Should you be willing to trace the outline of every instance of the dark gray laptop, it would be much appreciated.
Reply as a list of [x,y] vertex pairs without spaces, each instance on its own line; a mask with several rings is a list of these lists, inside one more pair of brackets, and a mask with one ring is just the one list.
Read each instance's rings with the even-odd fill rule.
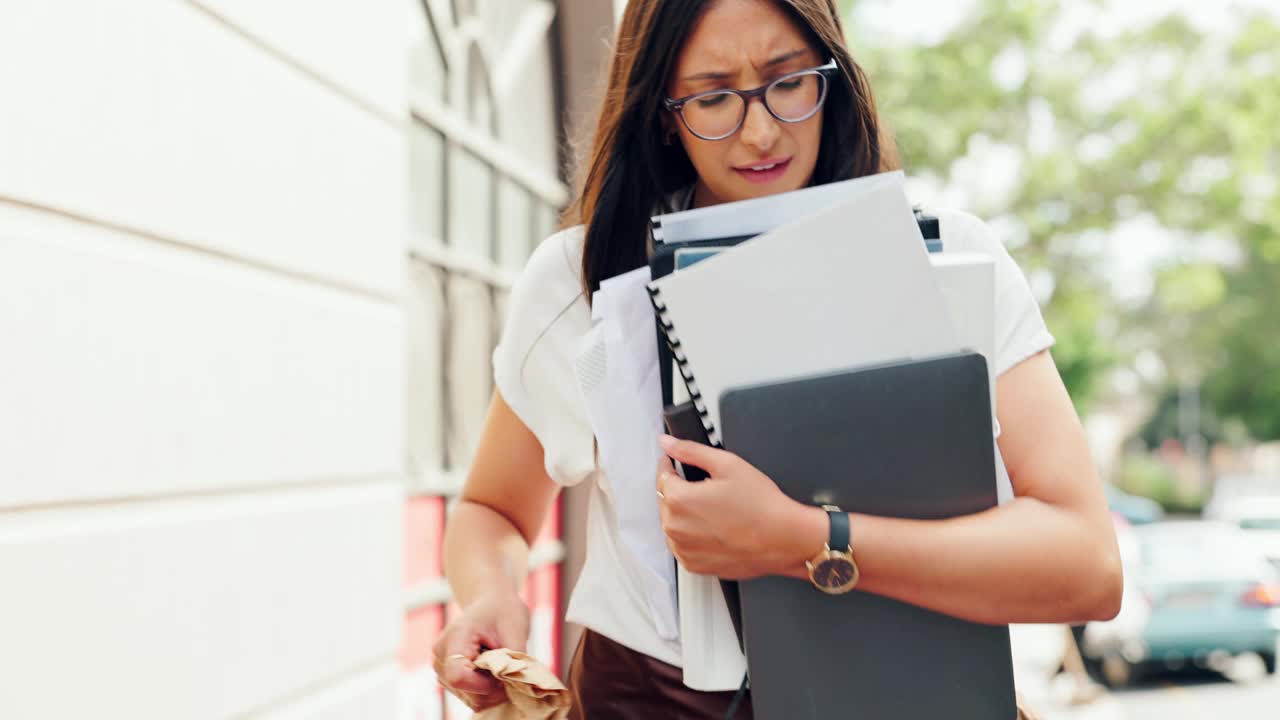
[[[769,475],[789,497],[810,504],[834,504],[847,511],[904,518],[939,519],[981,512],[997,505],[988,374],[983,356],[969,353],[735,389],[723,394],[720,401],[723,444]],[[755,720],[796,720],[842,718],[865,720],[999,720],[1016,716],[1008,627],[973,623],[858,590],[839,596],[825,595],[805,581],[781,577],[767,577],[740,583],[744,635]],[[859,535],[855,522],[852,541],[856,558]]]

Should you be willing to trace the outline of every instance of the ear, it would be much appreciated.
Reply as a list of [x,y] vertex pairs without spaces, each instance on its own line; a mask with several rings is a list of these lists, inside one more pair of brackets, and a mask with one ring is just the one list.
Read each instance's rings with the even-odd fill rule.
[[660,124],[662,132],[664,138],[670,138],[678,134],[673,113],[664,111],[660,115]]
[[673,123],[664,120],[661,127],[661,141],[664,146],[676,146],[680,144],[679,134]]

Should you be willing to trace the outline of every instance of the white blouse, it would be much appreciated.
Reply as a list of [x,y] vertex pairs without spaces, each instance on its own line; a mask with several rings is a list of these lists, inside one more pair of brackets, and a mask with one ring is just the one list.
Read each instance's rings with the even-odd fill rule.
[[[505,328],[493,356],[495,383],[509,406],[534,434],[543,448],[546,473],[558,484],[569,487],[590,479],[585,563],[571,596],[566,617],[625,646],[678,667],[681,663],[680,643],[669,628],[659,627],[647,588],[652,588],[650,571],[621,540],[608,477],[596,465],[594,437],[580,382],[581,349],[592,327],[591,309],[582,290],[581,266],[584,238],[583,228],[576,225],[547,238],[535,251],[512,291]],[[995,351],[997,376],[1054,343],[1022,272],[984,222],[969,213],[931,209],[939,219],[945,252],[982,252],[995,260]]]

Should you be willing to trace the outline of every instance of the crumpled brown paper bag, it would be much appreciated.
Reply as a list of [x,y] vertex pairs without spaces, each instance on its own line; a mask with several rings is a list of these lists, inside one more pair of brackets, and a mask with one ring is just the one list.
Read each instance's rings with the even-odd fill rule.
[[505,686],[509,702],[485,710],[475,715],[475,720],[566,720],[572,703],[570,692],[550,670],[536,659],[524,653],[506,649],[496,649],[484,652],[474,662],[475,667],[488,671]]

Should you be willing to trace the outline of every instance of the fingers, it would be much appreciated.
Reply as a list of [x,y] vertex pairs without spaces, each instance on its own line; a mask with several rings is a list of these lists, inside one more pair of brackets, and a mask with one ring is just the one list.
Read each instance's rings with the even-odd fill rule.
[[439,676],[444,687],[457,691],[477,695],[486,695],[501,692],[501,684],[490,674],[475,667],[473,660],[462,655],[452,655],[444,657],[442,671]]
[[659,468],[657,479],[658,507],[660,520],[669,550],[679,559],[684,548],[682,542],[687,539],[686,534],[682,529],[688,527],[691,521],[688,515],[690,501],[696,503],[699,490],[705,490],[709,488],[699,488],[700,483],[692,483],[684,479],[674,472],[669,461],[664,459]]
[[481,653],[483,640],[479,634],[471,632],[456,632],[447,634],[436,644],[434,664],[437,676],[444,687],[459,692],[482,696],[502,692],[501,684],[489,674],[476,668],[473,661]]
[[451,681],[443,677],[438,678],[441,687],[460,700],[473,712],[478,712],[507,702],[509,698],[505,689],[499,682],[487,674],[477,670],[475,674],[487,678],[492,685],[492,689],[477,692],[464,689],[467,685],[466,680],[459,684],[455,681]]
[[676,469],[669,456],[663,454],[660,459],[658,467],[659,473],[666,472],[675,473]]
[[678,439],[668,435],[660,435],[659,444],[669,457],[685,465],[690,465],[706,470],[712,477],[722,475],[739,458],[735,455],[729,452],[696,442]]
[[678,482],[687,482],[678,475],[669,459],[665,457],[659,461],[656,477],[656,488],[660,498],[666,495],[668,491],[674,489],[673,486]]
[[673,485],[677,481],[683,482],[683,478],[680,477],[669,457],[663,455],[659,460],[655,478],[656,488],[660,507],[666,498],[667,493],[673,489]]
[[681,503],[687,492],[691,491],[696,484],[686,480],[678,474],[670,460],[665,456],[660,459],[656,479],[656,487],[659,510],[665,523],[668,516],[668,511]]

